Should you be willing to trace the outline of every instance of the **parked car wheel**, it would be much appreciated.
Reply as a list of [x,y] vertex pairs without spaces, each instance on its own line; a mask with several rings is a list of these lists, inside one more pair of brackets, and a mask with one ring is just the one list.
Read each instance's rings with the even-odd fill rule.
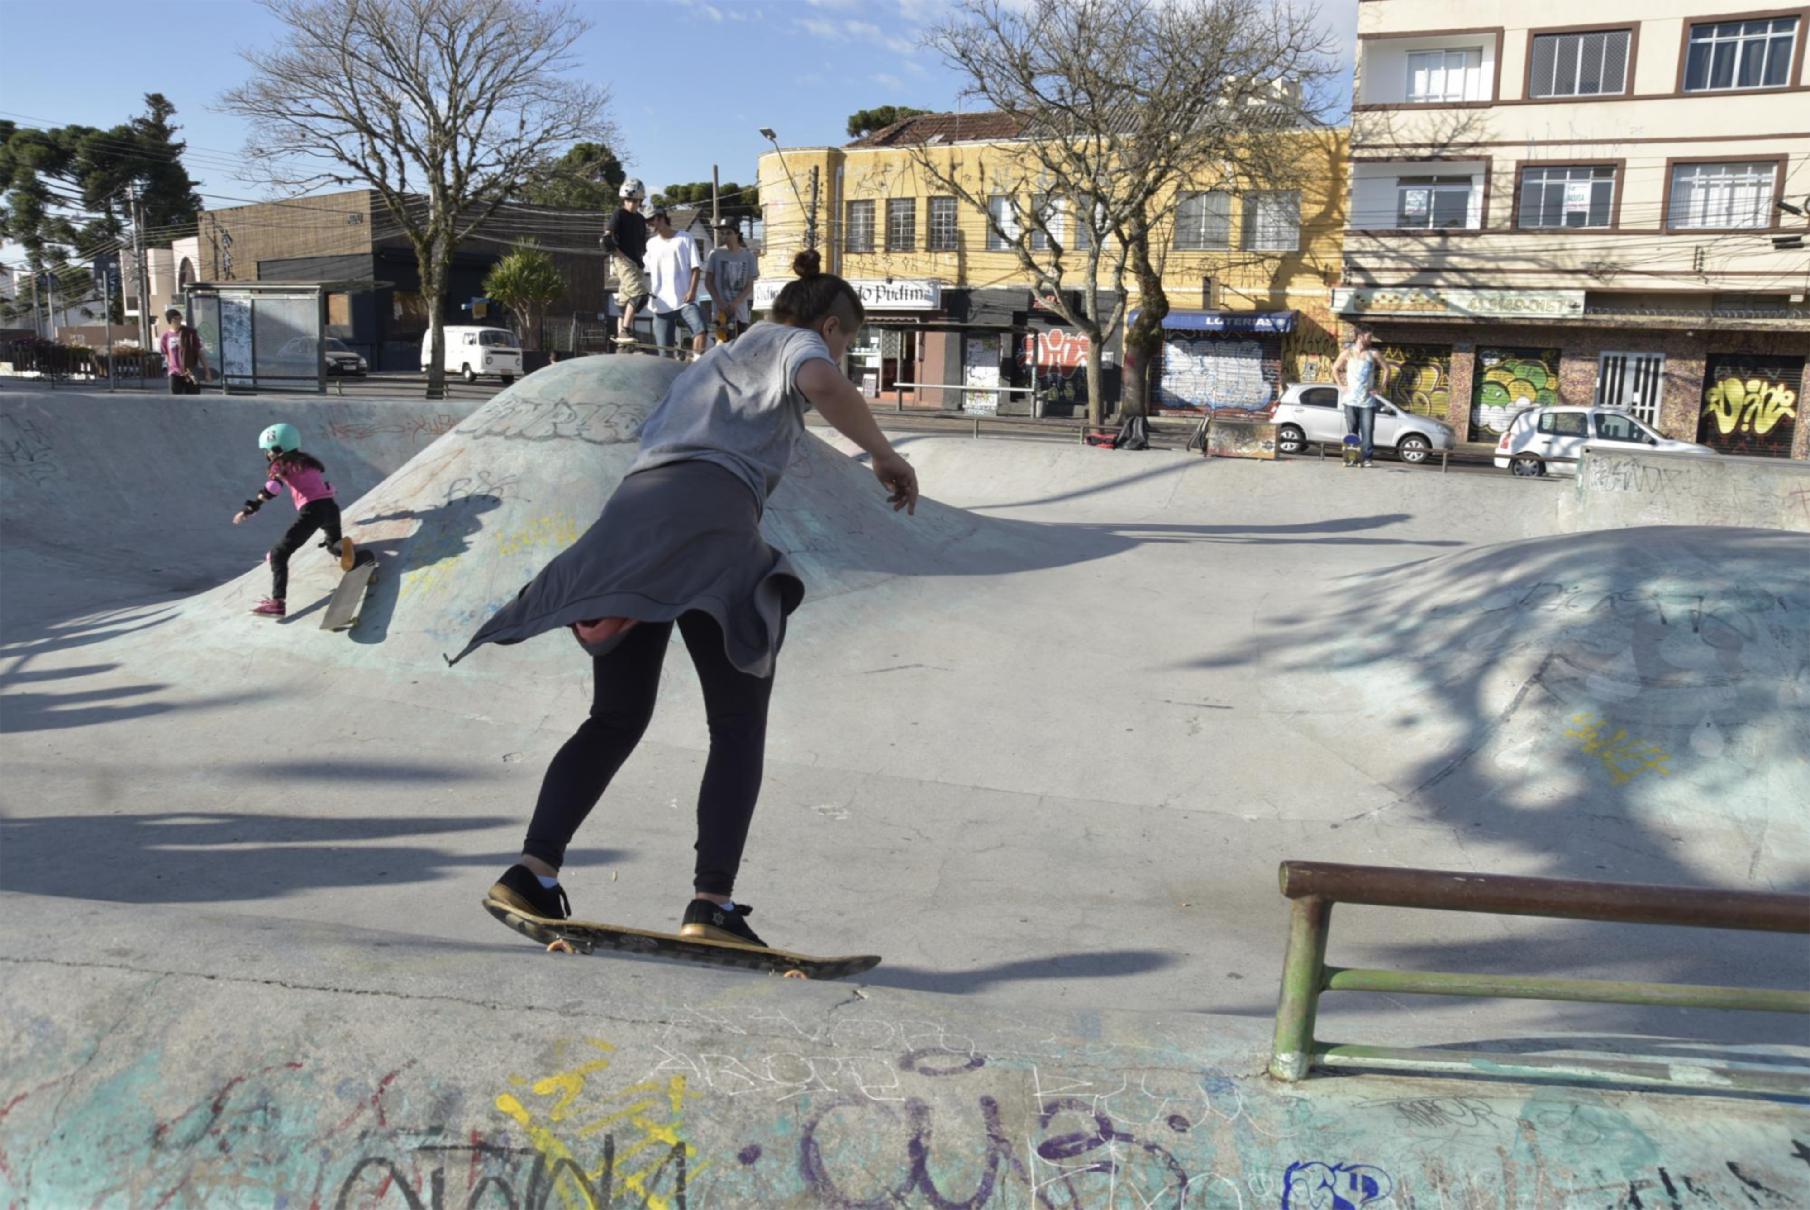
[[1424,462],[1430,454],[1431,446],[1427,438],[1418,434],[1409,434],[1402,437],[1397,444],[1397,454],[1403,463],[1416,464]]
[[1539,458],[1529,455],[1520,455],[1511,460],[1509,468],[1512,474],[1521,477],[1539,477],[1545,475],[1545,468],[1543,462]]
[[1277,448],[1280,453],[1294,454],[1302,452],[1306,444],[1305,433],[1300,427],[1292,424],[1285,424],[1278,429],[1277,442]]
[[461,369],[461,374],[465,382],[470,383],[475,383],[478,377],[469,364],[462,364]]
[[514,379],[514,375],[508,374],[500,375],[501,382],[505,387],[513,383]]

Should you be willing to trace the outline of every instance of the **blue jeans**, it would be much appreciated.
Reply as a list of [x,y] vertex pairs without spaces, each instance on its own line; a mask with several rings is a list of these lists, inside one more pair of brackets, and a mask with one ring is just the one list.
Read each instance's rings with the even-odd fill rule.
[[1376,411],[1375,406],[1361,406],[1346,404],[1344,409],[1347,421],[1348,434],[1356,434],[1359,438],[1361,461],[1372,462],[1374,430]]
[[677,322],[682,319],[692,336],[702,335],[707,329],[700,308],[694,303],[686,303],[675,311],[662,314],[657,312],[651,317],[655,344],[663,350],[676,346]]

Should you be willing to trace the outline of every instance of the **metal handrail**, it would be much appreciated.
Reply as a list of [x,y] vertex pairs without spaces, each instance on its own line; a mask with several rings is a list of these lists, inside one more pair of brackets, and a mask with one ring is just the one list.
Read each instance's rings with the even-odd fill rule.
[[1321,1042],[1313,1037],[1319,997],[1326,990],[1516,998],[1810,1014],[1810,992],[1755,988],[1342,968],[1324,962],[1333,903],[1788,933],[1810,933],[1810,895],[1609,883],[1415,869],[1285,861],[1278,872],[1282,894],[1291,900],[1290,927],[1269,1072],[1290,1082],[1306,1078],[1314,1067],[1383,1067],[1529,1078],[1553,1077],[1670,1086],[1702,1087],[1799,1095],[1810,1093],[1810,1073],[1748,1065],[1713,1066],[1610,1058],[1591,1061],[1454,1050],[1413,1050]]

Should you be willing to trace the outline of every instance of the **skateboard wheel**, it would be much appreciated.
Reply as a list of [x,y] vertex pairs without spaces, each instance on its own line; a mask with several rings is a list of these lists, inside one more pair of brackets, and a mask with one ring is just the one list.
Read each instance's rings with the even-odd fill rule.
[[804,980],[810,978],[804,971],[797,969],[791,969],[783,972],[782,977],[786,979],[791,979]]
[[546,951],[551,954],[557,953],[574,954],[575,952],[570,942],[563,938],[558,938],[547,944]]

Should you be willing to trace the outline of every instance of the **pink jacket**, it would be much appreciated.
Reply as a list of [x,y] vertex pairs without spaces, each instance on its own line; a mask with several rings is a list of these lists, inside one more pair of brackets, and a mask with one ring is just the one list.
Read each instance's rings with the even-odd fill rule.
[[290,491],[295,507],[299,510],[315,500],[335,498],[335,491],[322,473],[299,463],[288,462],[280,458],[270,466],[271,477],[263,489],[274,498],[286,488]]

